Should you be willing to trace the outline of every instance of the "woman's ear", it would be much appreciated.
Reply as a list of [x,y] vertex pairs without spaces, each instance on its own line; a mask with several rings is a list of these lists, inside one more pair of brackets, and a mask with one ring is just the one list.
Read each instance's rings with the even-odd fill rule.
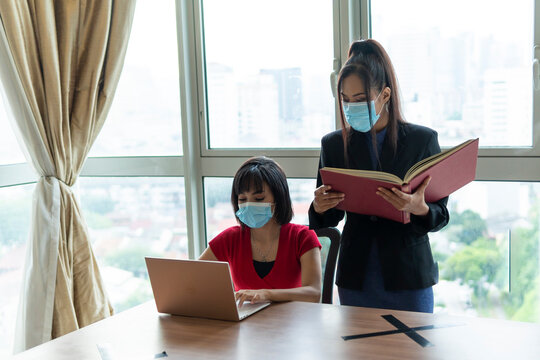
[[382,97],[383,103],[388,103],[392,94],[391,93],[391,89],[389,87],[385,87],[382,92]]

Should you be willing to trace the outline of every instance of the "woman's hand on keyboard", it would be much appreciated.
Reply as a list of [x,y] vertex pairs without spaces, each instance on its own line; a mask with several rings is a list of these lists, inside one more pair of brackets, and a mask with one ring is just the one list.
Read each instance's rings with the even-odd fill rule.
[[270,301],[269,294],[268,290],[264,289],[258,290],[240,290],[235,293],[236,300],[239,307],[245,302],[255,303],[264,302]]

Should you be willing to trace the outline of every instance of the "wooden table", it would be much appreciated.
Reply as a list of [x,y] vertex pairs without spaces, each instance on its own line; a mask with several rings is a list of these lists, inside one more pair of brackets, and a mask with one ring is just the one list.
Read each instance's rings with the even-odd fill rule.
[[[165,350],[169,359],[311,359],[476,359],[540,359],[540,325],[536,324],[488,319],[426,314],[420,313],[296,302],[274,304],[240,322],[232,322],[158,314],[153,302],[149,302],[19,354],[13,359],[101,359],[97,346],[107,347],[117,355],[112,359],[150,359]],[[410,328],[434,325],[436,329],[409,331],[409,336],[388,321],[395,319]],[[341,336],[391,331],[398,333],[348,340],[344,340]],[[393,315],[393,319],[384,319],[382,315]],[[418,339],[429,341],[426,347]]]

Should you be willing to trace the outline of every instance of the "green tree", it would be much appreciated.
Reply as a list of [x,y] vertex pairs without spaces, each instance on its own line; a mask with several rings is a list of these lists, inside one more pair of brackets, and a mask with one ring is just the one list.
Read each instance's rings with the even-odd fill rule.
[[521,321],[537,322],[540,321],[540,276],[537,277],[535,283],[537,284],[531,289],[525,293],[524,299],[522,305],[512,314],[511,318],[512,320]]
[[450,222],[445,230],[448,234],[449,240],[459,243],[469,245],[481,237],[486,236],[487,232],[487,226],[485,220],[477,213],[471,210],[466,210],[461,213],[457,212],[450,212]]
[[480,300],[484,299],[487,295],[487,285],[494,282],[501,267],[504,266],[504,257],[497,245],[494,239],[479,238],[470,245],[463,248],[447,259],[444,266],[443,278],[447,280],[459,280],[460,283],[469,285],[473,290],[476,297]]
[[[528,216],[530,226],[512,229],[511,235],[512,243],[511,267],[512,277],[511,289],[509,293],[505,285],[508,277],[507,256],[505,247],[500,247],[494,239],[488,239],[483,236],[486,232],[486,225],[479,215],[469,210],[462,213],[453,212],[451,215],[452,221],[447,230],[447,235],[452,241],[463,244],[462,248],[446,259],[442,265],[442,278],[449,280],[457,280],[473,289],[473,304],[477,310],[485,315],[491,316],[495,312],[504,311],[507,318],[524,321],[540,321],[540,310],[538,304],[540,300],[539,241],[540,240],[539,225],[540,220],[539,201],[536,197],[536,203],[532,206]],[[499,290],[490,294],[490,288]]]
[[511,291],[505,294],[503,298],[504,309],[508,317],[516,320],[531,321],[535,321],[540,320],[539,309],[540,290],[539,247],[540,238],[539,227],[540,218],[539,207],[539,200],[537,199],[529,214],[529,219],[532,226],[528,228],[518,228],[512,231],[512,278]]
[[146,256],[157,256],[158,254],[145,247],[129,247],[131,248],[122,249],[112,253],[105,257],[105,264],[131,272],[137,277],[142,278],[147,278],[146,264],[144,258]]

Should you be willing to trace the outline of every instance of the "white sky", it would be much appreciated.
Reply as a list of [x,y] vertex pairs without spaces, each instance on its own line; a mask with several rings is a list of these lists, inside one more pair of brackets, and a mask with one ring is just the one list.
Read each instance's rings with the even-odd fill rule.
[[416,26],[421,29],[436,27],[440,29],[443,36],[453,36],[465,32],[473,32],[481,36],[491,34],[502,40],[512,39],[518,34],[532,34],[532,26],[534,19],[534,0],[454,0],[450,1],[436,0],[372,0],[372,14],[380,14],[391,19],[385,19],[385,24],[390,27],[384,30],[390,32],[400,32],[399,27],[392,28],[392,16],[397,20],[396,24],[405,20],[408,27],[412,28]]
[[332,2],[319,0],[279,0],[265,1],[243,0],[228,1],[218,0],[204,0],[204,19],[207,27],[205,35],[207,52],[207,61],[213,61],[234,66],[236,71],[257,72],[262,68],[277,68],[292,67],[302,65],[303,72],[332,72],[333,49]]

